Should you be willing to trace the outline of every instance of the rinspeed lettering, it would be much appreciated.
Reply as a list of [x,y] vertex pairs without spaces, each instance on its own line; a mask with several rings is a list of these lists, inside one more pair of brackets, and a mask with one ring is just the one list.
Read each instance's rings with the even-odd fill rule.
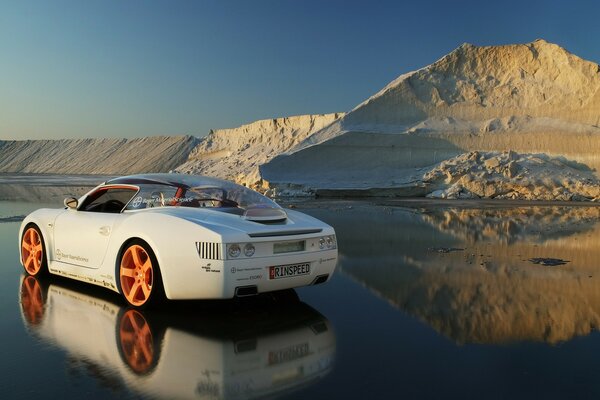
[[296,264],[277,266],[273,266],[269,267],[269,279],[279,279],[289,277],[305,275],[310,274],[310,263],[303,263],[301,264]]

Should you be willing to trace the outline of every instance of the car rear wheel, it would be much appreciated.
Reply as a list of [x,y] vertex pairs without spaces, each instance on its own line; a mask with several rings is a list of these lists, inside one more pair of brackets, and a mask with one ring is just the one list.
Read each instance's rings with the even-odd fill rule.
[[149,304],[155,303],[164,297],[161,276],[158,263],[154,254],[150,247],[144,242],[140,240],[134,240],[127,245],[123,251],[120,259],[119,268],[120,285],[121,291],[125,299],[131,306],[140,308],[145,307]]
[[44,241],[41,233],[39,229],[36,225],[31,224],[25,228],[21,241],[21,261],[27,274],[33,276],[37,276],[45,274],[47,270],[47,258],[45,252]]

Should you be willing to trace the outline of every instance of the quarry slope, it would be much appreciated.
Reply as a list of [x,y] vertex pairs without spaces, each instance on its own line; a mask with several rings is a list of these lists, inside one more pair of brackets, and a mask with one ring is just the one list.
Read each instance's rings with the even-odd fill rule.
[[86,139],[44,140],[0,141],[0,173],[44,173],[67,174],[100,174],[111,175],[128,174],[148,172],[167,172],[186,161],[190,152],[198,144],[198,139],[191,136],[156,136],[132,139],[118,139],[108,138]]

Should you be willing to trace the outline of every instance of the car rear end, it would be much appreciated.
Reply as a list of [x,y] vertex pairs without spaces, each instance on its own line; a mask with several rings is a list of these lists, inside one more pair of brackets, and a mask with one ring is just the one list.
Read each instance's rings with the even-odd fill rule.
[[337,242],[335,234],[331,226],[326,229],[318,229],[317,233],[301,234],[286,234],[274,236],[250,237],[244,242],[237,241],[224,244],[224,297],[239,297],[253,295],[260,293],[325,283],[330,279],[336,267],[338,255]]

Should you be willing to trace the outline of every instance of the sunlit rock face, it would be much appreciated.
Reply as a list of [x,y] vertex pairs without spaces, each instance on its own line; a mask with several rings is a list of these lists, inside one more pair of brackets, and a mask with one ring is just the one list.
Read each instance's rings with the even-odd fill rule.
[[518,124],[519,117],[536,118],[549,118],[598,126],[599,118],[598,114],[600,79],[598,65],[575,56],[559,46],[542,40],[525,44],[494,46],[478,46],[464,44],[436,62],[422,69],[401,76],[348,114],[340,123],[344,127],[355,127],[366,123],[370,127],[380,127],[378,131],[422,121],[428,117],[449,117],[471,121],[484,121],[482,132],[490,132]]
[[259,165],[266,163],[275,156],[285,152],[316,132],[343,116],[343,113],[330,113],[332,114],[306,115],[261,120],[234,128],[213,130],[196,146],[190,154],[188,160],[176,169],[180,172],[207,175],[230,180],[252,187],[260,188],[262,184],[259,172]]
[[[526,341],[557,343],[592,332],[600,325],[600,247],[596,244],[600,231],[600,209],[593,207],[539,207],[495,208],[443,208],[403,209],[387,207],[374,209],[356,208],[330,213],[328,222],[335,225],[340,237],[341,271],[350,276],[403,312],[417,317],[437,331],[458,343],[508,343]],[[544,265],[535,259],[566,262],[561,265]]]
[[581,59],[557,45],[541,40],[526,44],[494,46],[463,45],[434,63],[419,70],[402,75],[340,119],[306,139],[287,154],[275,158],[261,168],[262,177],[273,185],[289,183],[302,184],[311,188],[336,187],[398,187],[423,183],[423,170],[418,170],[473,151],[493,152],[514,151],[527,157],[542,154],[549,157],[563,157],[567,162],[589,171],[600,168],[600,76],[598,64]]

